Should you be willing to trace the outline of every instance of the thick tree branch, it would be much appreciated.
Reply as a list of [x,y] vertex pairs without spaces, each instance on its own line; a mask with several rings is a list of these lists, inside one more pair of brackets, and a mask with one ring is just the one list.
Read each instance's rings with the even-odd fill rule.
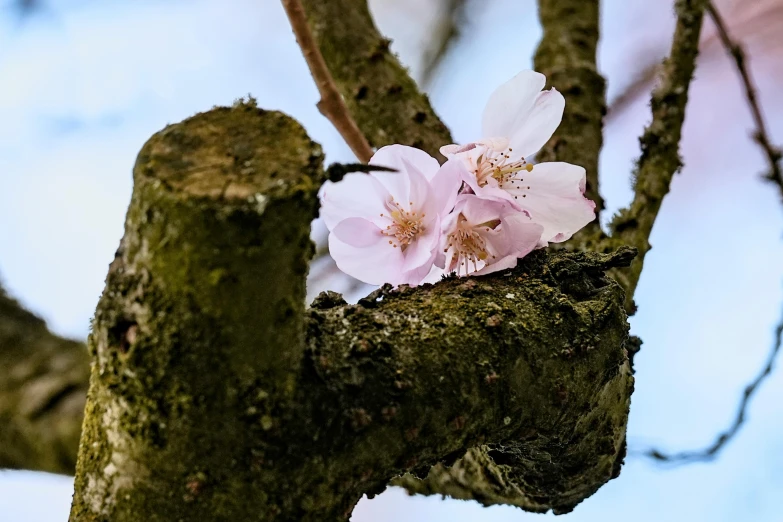
[[436,157],[441,157],[438,148],[453,141],[449,131],[434,112],[426,96],[420,93],[415,83],[389,49],[390,41],[382,36],[376,29],[365,0],[301,0],[313,35],[335,82],[357,124],[372,146],[377,147],[394,143],[413,146],[424,150]]
[[24,309],[0,289],[0,468],[27,469],[67,474],[73,473],[89,374],[88,354],[85,346],[81,343],[61,338],[49,332],[42,320]]
[[93,364],[71,521],[248,520],[303,521],[346,520],[362,494],[381,492],[390,479],[406,472],[424,474],[437,462],[451,464],[473,446],[486,461],[463,476],[462,489],[491,502],[506,502],[533,510],[567,511],[615,474],[623,457],[626,420],[633,382],[624,345],[628,331],[621,288],[603,271],[630,262],[632,250],[611,254],[536,252],[511,273],[473,279],[452,279],[416,288],[382,289],[351,306],[335,293],[323,293],[306,313],[302,305],[307,258],[313,251],[306,232],[315,210],[315,192],[326,175],[320,168],[320,150],[295,123],[282,115],[241,105],[200,114],[157,134],[143,147],[134,171],[135,186],[122,241],[97,310],[89,343]]
[[[562,123],[553,137],[537,155],[537,161],[563,161],[582,166],[587,170],[586,196],[596,202],[596,212],[599,218],[605,203],[599,193],[598,162],[602,143],[602,120],[606,110],[605,81],[597,69],[596,56],[599,33],[599,0],[538,0],[539,15],[543,31],[543,35],[534,58],[534,68],[547,76],[549,82],[566,96],[566,105]],[[597,219],[580,234],[581,238],[600,235],[600,226]]]
[[728,32],[727,26],[719,12],[711,1],[707,0],[706,8],[718,31],[718,34],[723,45],[734,60],[743,85],[744,92],[756,127],[753,137],[762,149],[768,161],[769,170],[766,174],[766,178],[776,184],[780,191],[781,197],[783,197],[783,169],[781,165],[782,154],[780,148],[772,145],[759,104],[755,86],[748,68],[746,56],[743,47],[732,39]]
[[695,68],[704,11],[703,0],[676,0],[677,22],[670,54],[663,66],[658,86],[654,89],[651,102],[652,122],[648,125],[640,139],[642,152],[635,171],[634,198],[630,206],[620,211],[611,224],[613,241],[638,248],[639,255],[632,264],[630,270],[615,271],[613,274],[626,290],[626,305],[629,310],[634,310],[633,295],[641,274],[645,255],[651,248],[649,237],[664,197],[668,194],[673,175],[683,166],[678,151],[688,96],[688,91]]
[[299,0],[281,0],[298,42],[320,93],[321,99],[318,105],[319,111],[330,120],[359,160],[366,163],[370,160],[373,152],[365,137],[359,129],[349,113],[344,101],[336,86],[309,28],[302,4]]
[[278,414],[294,405],[295,384],[305,352],[303,319],[307,262],[313,251],[308,232],[317,207],[316,191],[323,179],[321,148],[309,140],[302,128],[283,114],[258,110],[254,103],[218,108],[167,128],[152,137],[141,150],[134,169],[134,187],[123,238],[109,271],[106,288],[98,305],[89,342],[93,362],[70,521],[259,520],[259,512],[272,516],[273,492],[259,463],[267,442],[262,435],[280,423]]

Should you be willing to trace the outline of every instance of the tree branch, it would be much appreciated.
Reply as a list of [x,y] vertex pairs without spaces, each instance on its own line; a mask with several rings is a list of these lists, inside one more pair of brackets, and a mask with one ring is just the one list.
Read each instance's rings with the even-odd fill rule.
[[710,0],[706,0],[706,9],[716,26],[721,42],[735,62],[738,73],[740,77],[756,128],[753,138],[760,146],[767,158],[769,165],[769,170],[765,177],[777,185],[783,199],[783,170],[781,166],[781,160],[783,156],[780,149],[771,143],[757,97],[756,89],[752,80],[750,72],[746,64],[746,57],[743,47],[732,39],[721,15]]
[[561,125],[552,138],[537,155],[537,161],[563,161],[583,166],[587,172],[586,196],[596,203],[597,219],[580,233],[579,237],[600,235],[599,215],[605,206],[599,191],[598,164],[602,142],[602,120],[606,110],[605,81],[597,69],[596,56],[599,33],[599,0],[538,0],[539,16],[544,33],[534,58],[534,66],[536,70],[546,75],[551,85],[563,93],[567,101]]
[[73,474],[85,400],[89,368],[87,348],[81,343],[60,338],[50,332],[42,320],[24,309],[0,288],[0,385],[0,468],[27,469],[66,474]]
[[440,159],[439,147],[453,142],[449,131],[434,112],[426,96],[420,93],[415,83],[389,49],[390,41],[380,35],[374,24],[365,0],[301,0],[314,38],[349,110],[371,145],[375,147],[396,143],[417,147]]
[[437,71],[452,48],[459,39],[463,28],[467,22],[466,11],[470,0],[443,0],[444,5],[440,19],[436,26],[428,49],[424,55],[423,71],[421,81],[425,87],[430,85]]
[[[89,344],[93,362],[84,433],[81,440],[71,521],[236,520],[314,521],[345,520],[363,493],[380,493],[391,478],[406,472],[424,474],[437,462],[451,463],[477,444],[492,461],[493,476],[502,478],[504,499],[525,509],[567,511],[615,474],[622,457],[632,379],[624,346],[628,331],[621,288],[603,272],[631,261],[631,249],[612,255],[541,251],[527,257],[514,272],[473,279],[452,278],[435,285],[380,289],[353,306],[334,293],[322,293],[307,313],[302,309],[307,258],[312,252],[307,229],[315,210],[317,186],[325,179],[319,149],[295,122],[282,115],[240,104],[232,109],[215,109],[164,129],[145,144],[134,169],[135,184],[123,239],[98,307]],[[476,492],[499,486],[468,474],[463,484]]]
[[630,206],[620,211],[614,218],[611,225],[613,242],[630,245],[638,249],[639,255],[631,265],[630,270],[614,271],[613,275],[626,290],[626,306],[629,311],[634,311],[633,295],[641,274],[645,255],[651,248],[649,237],[662,202],[668,192],[674,175],[683,166],[678,150],[688,97],[688,91],[695,68],[704,10],[703,0],[676,0],[677,21],[670,56],[664,63],[658,86],[654,89],[651,102],[652,122],[648,125],[640,139],[642,152],[635,171],[634,198]]
[[766,378],[771,375],[776,357],[780,351],[783,335],[783,317],[775,329],[775,335],[772,348],[765,364],[759,374],[745,388],[734,420],[730,427],[719,435],[711,445],[701,450],[689,451],[684,451],[676,453],[666,453],[656,449],[649,449],[641,454],[659,461],[678,464],[686,464],[694,462],[705,462],[714,460],[730,441],[736,436],[746,419],[746,412],[752,398]]
[[330,120],[359,160],[365,163],[369,161],[373,154],[372,149],[352,118],[339,92],[310,31],[302,5],[299,0],[281,0],[304,56],[320,93],[321,99],[317,106],[322,114]]
[[[714,460],[727,445],[738,433],[745,421],[748,405],[762,383],[772,372],[775,359],[780,351],[783,334],[783,317],[775,330],[775,338],[772,348],[765,364],[760,372],[745,388],[734,421],[728,429],[718,435],[712,444],[701,450],[666,453],[657,449],[652,449],[642,452],[646,456],[665,463],[683,464]],[[769,163],[767,178],[778,185],[783,196],[783,177],[780,164],[781,154],[779,149],[771,145],[757,98],[756,91],[747,66],[744,51],[740,44],[732,41],[722,17],[711,1],[707,0],[706,9],[715,23],[722,44],[733,58],[740,76],[756,127],[754,138],[764,151]]]

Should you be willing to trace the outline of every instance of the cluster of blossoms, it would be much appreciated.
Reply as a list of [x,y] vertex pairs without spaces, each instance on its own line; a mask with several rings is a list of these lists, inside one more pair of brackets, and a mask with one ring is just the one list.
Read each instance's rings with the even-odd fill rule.
[[392,168],[396,172],[351,173],[339,182],[326,186],[321,195],[321,214],[329,231],[329,250],[337,265],[344,272],[369,284],[415,285],[438,280],[442,274],[479,275],[515,267],[518,260],[537,248],[564,241],[594,219],[594,203],[584,197],[585,171],[582,167],[560,162],[532,164],[526,161],[547,142],[561,121],[565,103],[563,96],[554,89],[543,91],[545,76],[533,71],[523,71],[494,91],[486,106],[482,122],[484,139],[463,145],[445,145],[440,152],[449,159],[443,165],[423,151],[400,145],[383,146],[370,160],[370,164]]

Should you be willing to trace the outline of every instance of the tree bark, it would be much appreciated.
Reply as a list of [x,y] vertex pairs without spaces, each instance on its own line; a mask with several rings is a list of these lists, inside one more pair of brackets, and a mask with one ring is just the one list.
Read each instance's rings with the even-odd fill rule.
[[677,19],[669,57],[663,64],[658,83],[652,94],[651,100],[652,120],[640,138],[641,152],[632,177],[635,196],[629,207],[620,210],[611,221],[612,239],[615,244],[633,245],[639,252],[630,269],[613,274],[626,290],[626,306],[628,310],[634,310],[633,295],[640,279],[646,254],[652,249],[649,238],[664,198],[668,194],[674,175],[682,168],[682,160],[679,153],[679,145],[686,113],[689,89],[695,71],[704,12],[704,2],[700,0],[678,0],[675,4]]
[[537,162],[554,161],[563,161],[584,167],[587,175],[585,193],[586,197],[595,202],[597,219],[578,235],[574,242],[587,241],[601,235],[599,219],[605,204],[599,192],[599,179],[598,175],[599,157],[603,142],[603,118],[606,112],[605,81],[597,68],[597,48],[599,39],[600,9],[599,0],[538,0],[539,13],[543,34],[534,58],[534,68],[547,76],[548,83],[562,92],[567,101],[561,124],[553,137],[536,155]]
[[58,337],[47,329],[44,321],[24,309],[0,288],[0,393],[0,468],[23,469],[69,474],[74,470],[89,373],[89,356],[84,344]]
[[320,150],[296,123],[279,113],[259,110],[251,103],[200,114],[154,135],[142,149],[134,171],[135,184],[124,235],[97,310],[89,345],[93,361],[84,428],[80,448],[71,521],[304,521],[347,520],[360,495],[380,492],[392,478],[407,472],[423,475],[436,463],[451,464],[477,446],[493,458],[492,474],[465,475],[469,489],[530,510],[566,512],[616,473],[623,456],[625,428],[633,382],[625,349],[628,331],[621,288],[603,270],[630,263],[631,249],[612,254],[536,252],[513,271],[482,278],[454,279],[416,288],[382,289],[351,306],[335,293],[324,293],[305,312],[304,283],[312,247],[307,234],[317,206],[316,191],[324,178]]
[[433,110],[426,95],[420,93],[415,82],[390,49],[391,41],[383,37],[377,30],[365,0],[302,0],[312,33],[337,86],[357,124],[372,146],[379,147],[393,143],[407,145],[422,149],[437,158],[443,159],[438,150],[441,146],[452,143],[450,132]]

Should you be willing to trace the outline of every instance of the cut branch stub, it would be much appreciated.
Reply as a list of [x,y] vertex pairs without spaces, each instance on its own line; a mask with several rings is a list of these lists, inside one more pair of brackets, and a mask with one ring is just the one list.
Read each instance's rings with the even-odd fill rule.
[[[216,109],[165,129],[146,144],[135,167],[135,185],[121,248],[112,264],[89,342],[93,366],[70,521],[346,521],[362,494],[379,493],[392,479],[409,472],[422,476],[435,464],[451,465],[473,447],[486,458],[461,483],[463,496],[519,505],[527,509],[567,511],[617,473],[622,458],[632,378],[624,346],[628,331],[621,288],[602,271],[629,262],[629,251],[612,254],[535,252],[511,272],[483,278],[453,279],[417,288],[381,289],[352,306],[335,294],[323,294],[307,312],[303,305],[306,261],[311,252],[307,229],[315,210],[317,188],[324,178],[320,150],[290,118],[241,104],[232,109]],[[455,493],[441,481],[429,481],[427,493]]]
[[97,309],[89,342],[93,365],[70,521],[255,520],[266,508],[265,496],[250,465],[251,423],[266,426],[293,396],[305,345],[303,320],[307,264],[313,250],[308,231],[317,207],[316,190],[322,181],[321,150],[295,121],[279,113],[258,110],[253,103],[239,103],[233,108],[218,108],[168,127],[151,138],[141,151],[134,170],[134,189],[121,245],[109,271],[106,288]]

